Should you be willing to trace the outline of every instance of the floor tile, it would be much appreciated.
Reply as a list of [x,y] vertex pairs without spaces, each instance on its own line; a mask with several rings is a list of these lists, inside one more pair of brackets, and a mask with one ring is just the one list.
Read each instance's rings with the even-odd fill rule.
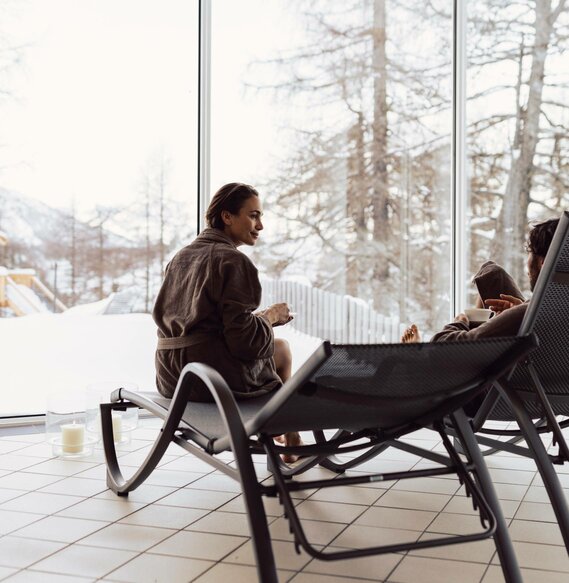
[[240,483],[228,476],[222,474],[212,473],[204,476],[191,483],[190,487],[204,490],[213,491],[241,493],[241,488]]
[[241,536],[249,537],[249,526],[246,514],[236,513],[216,512],[212,512],[189,525],[185,530]]
[[225,504],[237,495],[232,492],[213,492],[189,488],[182,488],[165,497],[160,500],[160,505],[174,506],[178,506],[186,508],[192,508],[213,510]]
[[[467,543],[456,544],[422,549],[414,551],[409,551],[409,556],[418,556],[435,558],[456,561],[474,562],[488,564],[492,559],[497,550],[493,538]],[[444,537],[445,533],[423,533],[419,540],[431,540]]]
[[344,531],[342,531],[334,541],[335,546],[350,548],[365,548],[371,546],[384,546],[388,545],[415,542],[422,534],[418,531],[382,527],[366,526],[359,524],[349,525]]
[[76,576],[34,571],[29,569],[27,570],[23,570],[5,580],[10,583],[94,583],[97,579]]
[[105,581],[136,583],[187,583],[211,567],[213,563],[207,561],[180,557],[155,555],[146,553],[135,558],[106,576]]
[[[388,579],[389,582],[398,583],[441,583],[441,581],[468,583],[479,583],[486,569],[485,565],[480,564],[455,561],[446,561],[438,559],[418,557],[414,556],[405,556]],[[440,577],[444,572],[444,580]]]
[[152,554],[163,554],[215,561],[220,560],[247,541],[246,537],[240,537],[216,534],[186,531],[182,531],[175,534],[166,540],[156,545],[152,549]]
[[142,504],[136,503],[123,499],[115,501],[91,498],[82,501],[77,504],[58,513],[58,515],[73,518],[79,518],[108,521],[111,522],[119,520],[143,507]]
[[84,498],[77,496],[73,496],[35,492],[31,492],[0,505],[0,509],[21,512],[29,512],[41,514],[53,514],[81,502]]
[[25,568],[50,555],[58,551],[66,545],[63,543],[39,540],[26,540],[24,544],[23,539],[10,536],[5,536],[0,539],[0,565],[7,567]]
[[[326,522],[307,520],[302,520],[302,527],[306,537],[309,542],[314,545],[324,545],[328,544],[333,540],[346,528],[345,524],[334,522]],[[289,522],[284,518],[279,518],[270,524],[269,529],[272,540],[277,540],[294,541],[293,536],[289,529]]]
[[110,524],[104,521],[79,519],[56,516],[49,516],[17,530],[12,533],[12,536],[70,543],[77,541]]
[[[251,583],[257,581],[257,572],[256,568],[251,566],[220,563],[214,566],[195,580],[195,583],[219,583],[223,581],[231,581],[231,583]],[[278,581],[286,581],[285,578],[280,577]]]
[[35,569],[55,573],[59,573],[83,576],[102,577],[136,556],[136,553],[128,551],[108,549],[103,552],[98,548],[77,545],[73,545],[62,550],[48,558],[39,562],[34,565]]
[[92,468],[97,464],[73,460],[51,459],[34,465],[26,470],[27,472],[41,474],[57,476],[69,476],[77,474],[88,469]]
[[[149,504],[158,501],[167,496],[175,492],[176,488],[164,486],[153,486],[146,484],[144,484],[128,494],[128,500],[131,502],[136,502],[145,504]],[[118,496],[109,489],[105,489],[93,496],[98,499],[117,500]]]
[[348,504],[327,502],[313,501],[310,499],[300,503],[297,507],[298,514],[301,519],[316,520],[327,522],[337,522],[346,524],[350,523],[365,512],[367,507],[363,505]]
[[[558,571],[569,573],[569,558],[565,547],[513,541],[514,548],[520,567],[525,567],[535,569]],[[496,556],[492,562],[497,562]]]
[[428,477],[426,478],[419,478],[400,480],[393,486],[393,490],[401,490],[417,492],[454,495],[459,489],[460,485],[457,480],[449,480],[441,478]]
[[195,481],[205,474],[188,471],[177,471],[162,469],[156,469],[144,483],[150,485],[169,486],[178,488],[186,486]]
[[312,573],[308,573],[302,572],[292,577],[290,580],[293,583],[361,583],[362,580],[360,578],[356,579],[354,578],[338,577],[327,575],[321,575]]
[[535,503],[522,501],[514,517],[521,520],[531,520],[539,522],[556,522],[555,515],[552,506],[548,503]]
[[433,512],[408,510],[392,508],[375,507],[371,507],[364,512],[354,523],[360,525],[413,530],[424,530],[436,518],[437,514]]
[[[333,561],[322,561],[314,558],[309,564],[304,567],[302,573],[307,576],[316,574],[340,577],[345,581],[351,578],[359,578],[374,581],[384,581],[403,558],[403,555],[395,554],[385,554],[358,558]],[[327,551],[338,551],[343,549],[333,547],[325,549]],[[304,579],[307,581],[318,580],[317,579]]]
[[28,444],[10,442],[4,439],[0,439],[0,455],[17,451],[21,451],[29,447]]
[[38,490],[41,492],[89,497],[99,494],[107,489],[106,482],[102,480],[97,480],[75,477],[68,477],[70,478],[65,478],[46,486],[45,486]]
[[451,497],[443,494],[423,493],[411,492],[391,489],[379,498],[375,504],[377,506],[382,506],[396,508],[420,510],[439,512],[449,503]]
[[535,475],[535,471],[521,471],[506,469],[489,468],[490,476],[494,482],[501,483],[523,485],[530,485]]
[[[276,564],[278,569],[298,571],[304,567],[312,558],[305,553],[297,554],[293,543],[282,541],[272,541],[272,547]],[[224,561],[226,563],[234,563],[255,566],[255,561],[253,549],[250,540],[228,556]]]
[[514,519],[509,527],[510,537],[514,540],[524,542],[529,542],[563,546],[564,545],[562,535],[557,523],[538,522]]
[[499,500],[508,500],[521,501],[524,497],[528,491],[528,487],[523,485],[511,484],[495,483],[494,487]]
[[160,527],[164,528],[181,529],[198,520],[209,512],[206,510],[202,510],[189,508],[171,507],[154,504],[141,509],[120,521],[121,523]]
[[16,472],[0,477],[0,488],[17,489],[17,490],[32,491],[58,481],[62,478],[57,476],[43,475],[38,475],[25,472]]
[[177,532],[172,529],[158,528],[145,526],[124,524],[112,524],[80,540],[82,545],[137,551],[144,551],[157,544]]
[[26,491],[4,488],[0,488],[0,504],[18,497],[24,495]]
[[23,513],[11,511],[0,510],[0,535],[7,534],[34,522],[44,517],[42,514]]
[[[266,515],[270,517],[277,517],[283,515],[283,508],[280,504],[277,498],[271,498],[263,497],[263,503]],[[220,510],[226,512],[236,512],[245,513],[245,508],[242,495],[239,495],[230,500],[229,502],[220,507]],[[299,502],[299,500],[293,498],[293,502],[296,506]]]
[[38,463],[38,460],[36,459],[14,454],[5,454],[0,456],[0,469],[5,470],[16,471],[25,469]]
[[[529,569],[521,569],[521,571],[524,583],[567,583],[567,573]],[[501,567],[492,565],[488,569],[481,583],[504,583],[505,579]]]
[[314,500],[330,502],[336,502],[361,505],[369,505],[374,503],[382,495],[383,491],[366,488],[362,488],[354,486],[339,486],[341,487],[323,488],[315,492],[310,496],[310,500]]
[[[5,567],[0,566],[0,580],[5,580],[5,578],[10,576],[10,575],[18,573],[18,569],[11,568]],[[22,583],[26,583],[23,581],[22,579]]]
[[482,531],[483,529],[478,515],[474,516],[468,515],[455,514],[444,512],[438,515],[428,527],[428,531],[436,533],[459,535],[483,532]]

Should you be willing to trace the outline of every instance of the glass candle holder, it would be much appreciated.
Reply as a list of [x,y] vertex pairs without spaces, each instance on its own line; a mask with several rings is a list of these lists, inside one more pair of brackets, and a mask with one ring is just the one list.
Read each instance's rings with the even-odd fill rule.
[[[110,402],[110,396],[113,391],[122,388],[132,391],[138,391],[138,386],[134,383],[118,381],[103,381],[94,383],[88,385],[86,391],[86,430],[88,435],[98,441],[101,439],[101,427],[100,404]],[[138,426],[138,408],[134,407],[112,412],[112,420],[114,443],[130,443],[132,431]]]
[[52,446],[54,456],[73,458],[88,456],[92,454],[96,440],[89,436],[86,431],[86,418],[85,399],[83,393],[71,392],[55,393],[48,396],[46,416],[46,439]]

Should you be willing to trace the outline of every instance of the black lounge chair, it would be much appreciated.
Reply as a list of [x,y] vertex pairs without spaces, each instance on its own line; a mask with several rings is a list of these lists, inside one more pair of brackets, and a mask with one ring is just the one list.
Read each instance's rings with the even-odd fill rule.
[[[537,344],[533,335],[463,343],[334,346],[325,341],[292,378],[279,390],[267,396],[237,403],[230,389],[218,373],[205,365],[194,363],[184,367],[172,401],[155,394],[147,395],[119,389],[112,394],[110,403],[101,405],[104,447],[108,467],[107,484],[116,494],[124,496],[143,483],[159,462],[172,441],[241,483],[260,582],[269,583],[278,581],[262,496],[277,496],[290,523],[297,549],[301,547],[309,554],[323,560],[341,559],[494,538],[506,581],[519,582],[521,577],[506,526],[486,467],[462,407],[490,383],[507,372]],[[293,491],[456,473],[479,510],[483,527],[479,533],[335,552],[319,551],[307,541],[290,495]],[[383,445],[404,450],[437,463],[436,467],[412,471],[305,481],[294,480],[284,472],[279,454],[286,453],[308,456],[290,474],[306,470],[335,453]],[[121,474],[112,437],[112,410],[141,407],[165,420],[160,433],[142,466],[126,481]],[[424,426],[439,431],[448,455],[425,450],[398,439]],[[315,444],[298,447],[278,447],[271,436],[288,431],[317,431],[319,438]],[[266,454],[273,471],[273,484],[258,482],[252,459],[253,454]],[[189,386],[200,381],[210,390],[214,403],[187,403]],[[465,462],[460,458],[444,430],[442,421],[446,416],[450,418],[466,455]],[[326,441],[324,429],[347,429],[350,434]],[[225,463],[215,455],[230,449],[234,455],[236,468]]]
[[[558,416],[569,417],[569,212],[563,212],[519,331],[520,336],[535,332],[539,340],[539,348],[518,364],[512,373],[497,380],[471,421],[479,443],[490,448],[483,453],[487,455],[500,450],[534,459],[541,475],[553,507],[566,547],[569,553],[569,512],[561,484],[552,464],[562,464],[569,461],[569,447],[561,429],[569,426],[569,419],[558,420]],[[557,454],[548,454],[538,434],[549,433],[557,446]],[[519,429],[502,429],[489,426],[488,421],[516,421]],[[511,436],[507,442],[489,436]],[[524,439],[527,447],[516,445]]]

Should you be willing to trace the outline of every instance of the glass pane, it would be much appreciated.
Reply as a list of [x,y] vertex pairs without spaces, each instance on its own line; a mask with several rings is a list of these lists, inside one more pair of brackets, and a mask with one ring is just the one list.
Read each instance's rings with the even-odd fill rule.
[[194,236],[196,175],[198,15],[196,2],[144,0],[24,0],[2,4],[0,88],[0,123],[2,127],[2,147],[0,151],[0,344],[3,396],[0,415],[45,412],[45,398],[51,391],[84,390],[88,384],[114,379],[154,388],[153,356],[156,332],[149,311],[161,280],[161,271],[170,253]]
[[[468,220],[470,227],[469,271],[472,276],[484,261],[491,259],[504,266],[513,276],[523,291],[529,292],[524,245],[529,222],[557,216],[567,207],[569,175],[569,120],[567,107],[569,92],[569,68],[567,64],[569,7],[558,10],[558,3],[524,0],[515,3],[479,0],[468,3],[467,71],[468,95],[467,107],[470,213]],[[475,292],[470,285],[470,302],[474,302]]]
[[402,325],[415,321],[427,335],[445,324],[449,316],[450,152],[452,77],[452,1],[410,4],[388,1],[244,1],[219,0],[213,4],[212,49],[212,190],[227,182],[245,181],[259,188],[265,207],[265,229],[257,246],[249,251],[263,276],[266,303],[288,300],[298,314],[292,326],[301,332],[339,342],[398,342]]

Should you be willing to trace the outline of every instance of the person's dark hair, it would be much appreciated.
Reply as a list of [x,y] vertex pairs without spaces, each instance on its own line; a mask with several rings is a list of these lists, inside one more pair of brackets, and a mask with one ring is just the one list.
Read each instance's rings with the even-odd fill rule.
[[216,229],[223,230],[224,224],[221,215],[222,211],[227,211],[234,215],[237,215],[247,199],[253,196],[260,196],[254,187],[241,183],[228,183],[221,187],[214,195],[210,203],[206,212],[206,222],[208,226]]
[[545,257],[552,241],[556,229],[559,222],[559,218],[554,218],[533,225],[529,233],[528,240],[526,246],[526,251],[540,257]]

